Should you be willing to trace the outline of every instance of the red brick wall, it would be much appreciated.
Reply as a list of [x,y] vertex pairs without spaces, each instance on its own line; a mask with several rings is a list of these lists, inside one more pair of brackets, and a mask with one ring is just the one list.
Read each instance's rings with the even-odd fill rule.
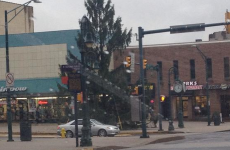
[[[224,79],[224,60],[223,62],[224,57],[230,57],[230,41],[224,42],[203,42],[178,44],[164,45],[157,45],[149,47],[143,47],[144,55],[144,59],[148,59],[148,64],[156,65],[158,61],[162,61],[163,79],[161,86],[161,94],[168,96],[168,74],[169,68],[173,67],[173,60],[178,60],[179,72],[179,78],[183,81],[191,81],[190,76],[190,59],[195,59],[195,70],[196,76],[195,81],[197,81],[199,85],[205,85],[205,63],[197,49],[190,46],[196,44],[199,48],[207,57],[212,59],[212,78],[209,82],[209,84],[218,84],[225,83],[230,84],[230,81]],[[125,59],[125,56],[128,56],[130,51],[135,53],[135,63],[139,63],[139,48],[127,48],[122,56],[117,53],[114,54],[115,68],[119,66]],[[209,90],[210,92],[211,112],[220,111],[220,94],[219,90]],[[135,65],[135,73],[131,73],[131,80],[133,84],[138,80],[139,76],[139,65]],[[157,83],[157,75],[155,71],[152,76],[150,75],[150,71],[147,71],[147,77],[148,81],[152,82]],[[172,73],[171,78],[171,84],[173,84],[173,80],[174,75]],[[204,95],[206,94],[204,89],[203,91],[199,91]],[[189,112],[190,116],[193,113]],[[158,107],[156,104],[156,110]],[[175,104],[175,98],[174,101]]]

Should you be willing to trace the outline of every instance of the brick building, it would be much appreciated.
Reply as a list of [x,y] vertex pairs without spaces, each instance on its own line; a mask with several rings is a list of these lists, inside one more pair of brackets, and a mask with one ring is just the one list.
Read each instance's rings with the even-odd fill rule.
[[[188,120],[205,120],[207,117],[207,101],[205,85],[206,83],[206,79],[205,62],[198,50],[191,45],[197,45],[199,48],[208,59],[208,76],[210,103],[211,116],[216,111],[222,113],[224,119],[230,117],[230,75],[229,71],[230,69],[229,65],[230,51],[230,40],[218,41],[216,41],[185,43],[168,44],[158,45],[143,46],[144,55],[144,59],[147,59],[147,63],[153,65],[160,65],[161,95],[165,95],[166,99],[164,103],[162,103],[163,110],[162,112],[165,118],[167,118],[169,113],[167,111],[169,107],[168,102],[169,88],[168,84],[169,78],[169,70],[172,66],[178,68],[179,79],[183,81],[186,85],[187,91],[182,94],[183,112],[184,118],[188,118]],[[125,59],[125,57],[130,55],[130,53],[134,53],[135,59],[135,63],[139,63],[139,47],[129,47],[121,57],[117,54],[114,54],[115,68],[122,64]],[[171,87],[171,95],[173,117],[176,119],[178,111],[180,95],[174,92]],[[149,70],[145,70],[146,78],[149,83],[157,83],[157,73]],[[139,65],[134,65],[135,71],[131,75],[131,84],[135,84],[139,77]],[[173,85],[176,72],[172,72],[170,76],[171,81],[171,85]],[[154,109],[158,110],[158,99],[156,94],[155,96]]]

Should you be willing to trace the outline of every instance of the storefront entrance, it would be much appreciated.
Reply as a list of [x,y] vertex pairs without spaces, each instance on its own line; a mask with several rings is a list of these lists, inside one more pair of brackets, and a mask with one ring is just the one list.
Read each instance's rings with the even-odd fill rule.
[[[188,97],[181,97],[182,101],[182,107],[183,117],[186,118],[188,117]],[[177,97],[177,114],[178,114],[180,107],[179,108],[180,102],[180,97]]]
[[230,95],[222,95],[220,96],[221,104],[221,109],[222,117],[225,118],[229,118],[230,116]]

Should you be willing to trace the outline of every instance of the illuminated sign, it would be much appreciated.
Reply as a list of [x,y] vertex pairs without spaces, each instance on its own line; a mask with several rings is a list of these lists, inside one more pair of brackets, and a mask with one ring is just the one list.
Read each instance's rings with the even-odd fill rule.
[[48,104],[48,101],[46,100],[41,100],[37,103],[41,105]]

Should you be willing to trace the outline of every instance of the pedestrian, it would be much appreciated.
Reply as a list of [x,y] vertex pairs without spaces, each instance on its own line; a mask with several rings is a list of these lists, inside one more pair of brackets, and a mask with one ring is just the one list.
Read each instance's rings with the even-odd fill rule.
[[153,109],[150,113],[150,127],[152,128],[156,128],[157,127],[158,117],[156,113],[155,113]]
[[36,123],[38,124],[40,119],[40,115],[39,108],[37,108],[36,111]]

